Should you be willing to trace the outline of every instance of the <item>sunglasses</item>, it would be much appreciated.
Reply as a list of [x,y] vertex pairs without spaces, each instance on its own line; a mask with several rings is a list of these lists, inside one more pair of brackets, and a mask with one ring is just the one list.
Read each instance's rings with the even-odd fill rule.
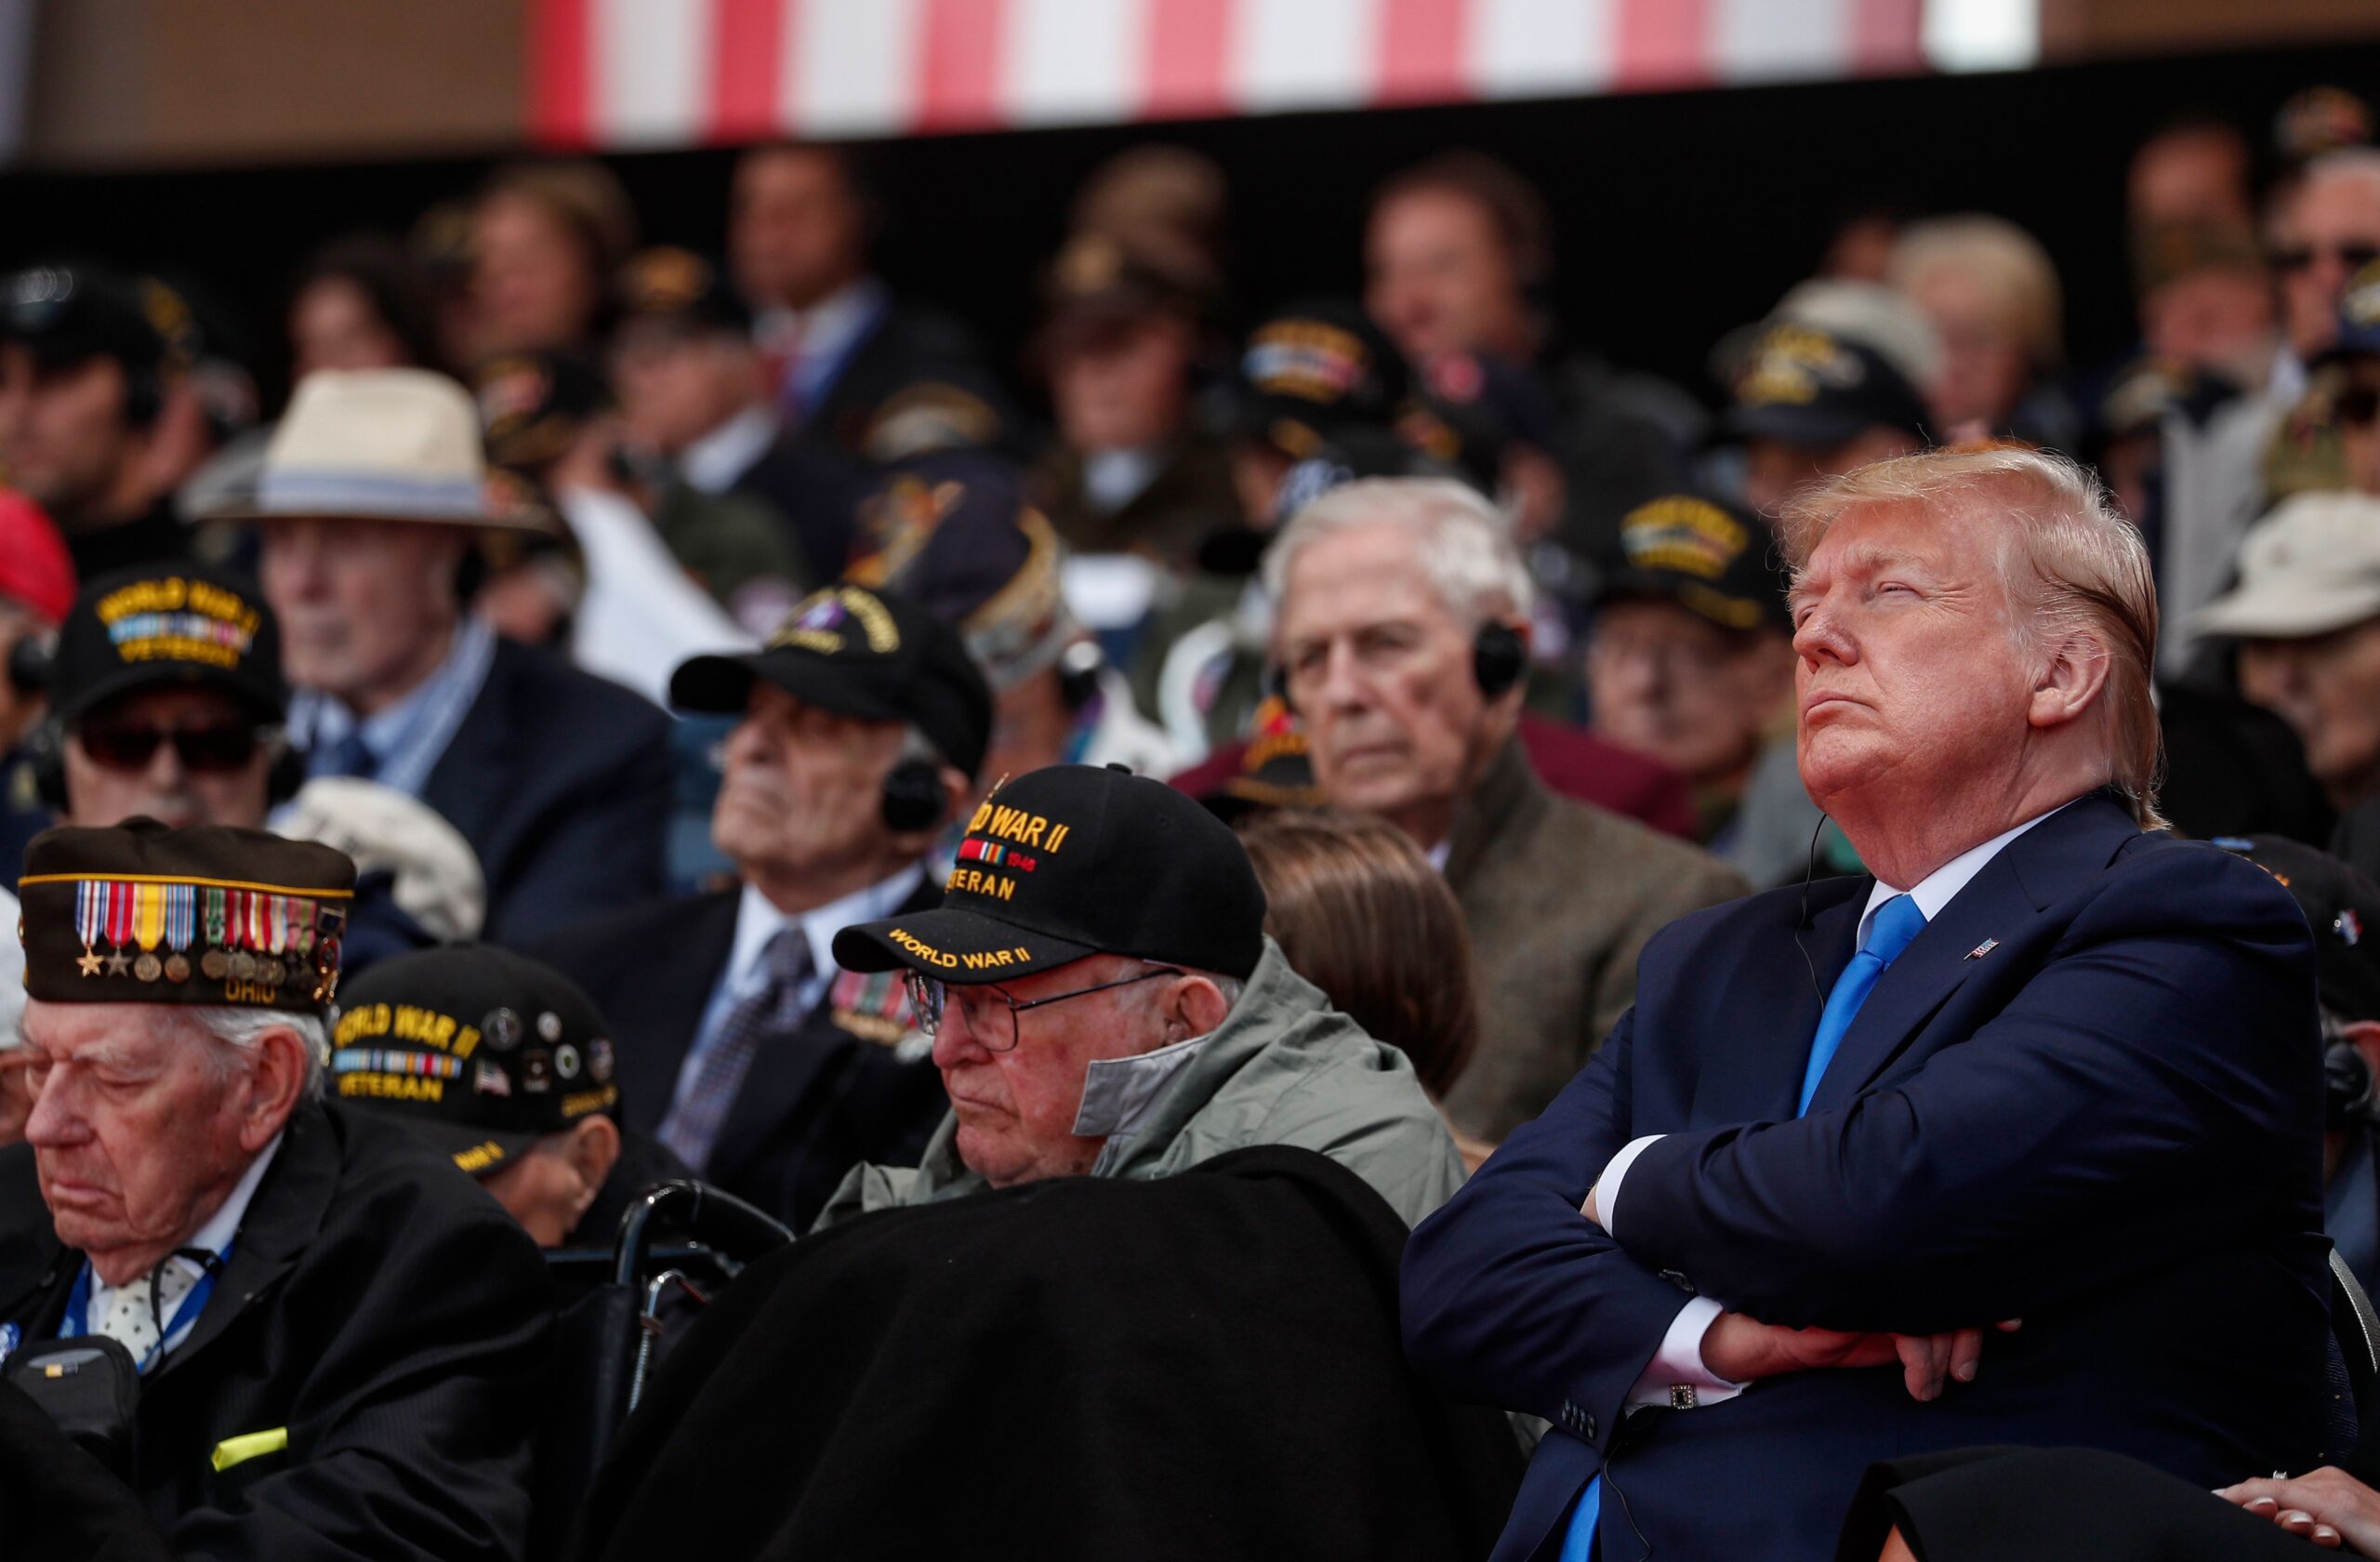
[[2335,258],[2347,271],[2356,271],[2380,258],[2380,244],[2355,243],[2341,245],[2326,246],[2301,245],[2278,248],[2271,253],[2270,260],[2276,270],[2291,272],[2301,271],[2311,267],[2318,258],[2325,255]]
[[266,739],[266,732],[254,726],[224,725],[184,728],[164,728],[119,723],[86,723],[75,735],[86,754],[102,768],[131,771],[146,769],[162,744],[171,744],[183,769],[194,774],[226,774],[248,766]]
[[2373,424],[2380,416],[2380,387],[2360,386],[2341,390],[2333,401],[2334,415],[2338,423],[2359,427]]

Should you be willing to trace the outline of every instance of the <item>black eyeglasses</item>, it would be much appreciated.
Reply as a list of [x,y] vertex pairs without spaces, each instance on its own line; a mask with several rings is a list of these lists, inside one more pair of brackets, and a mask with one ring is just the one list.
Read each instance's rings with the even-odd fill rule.
[[[1020,1003],[999,987],[986,984],[958,985],[971,1034],[988,1052],[1012,1052],[1019,1042],[1019,1023],[1016,1017],[1021,1012],[1162,976],[1187,974],[1176,967],[1156,967],[1132,976]],[[906,991],[919,1027],[930,1038],[937,1035],[949,991],[954,985],[910,970],[905,973]],[[998,1021],[981,1022],[975,1015],[975,994],[998,999],[1008,1014],[1005,1044],[1000,1041]]]
[[2380,245],[2356,243],[2337,245],[2295,245],[2275,248],[2269,259],[2276,270],[2294,272],[2308,269],[2318,258],[2326,255],[2335,258],[2346,271],[2356,271],[2380,258]]
[[129,771],[145,770],[161,746],[170,742],[183,768],[194,774],[227,774],[249,765],[267,737],[265,732],[253,726],[229,725],[169,728],[107,722],[85,723],[74,735],[85,753],[102,768]]

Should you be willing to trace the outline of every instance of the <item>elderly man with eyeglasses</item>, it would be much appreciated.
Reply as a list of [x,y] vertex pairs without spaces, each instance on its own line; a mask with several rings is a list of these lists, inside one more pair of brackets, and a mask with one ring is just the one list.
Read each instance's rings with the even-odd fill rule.
[[905,971],[918,1024],[928,1033],[952,1106],[915,1170],[866,1165],[853,1169],[820,1218],[821,1226],[866,1209],[922,1203],[1062,1176],[1159,1179],[1231,1150],[1276,1144],[1317,1150],[1364,1177],[1409,1224],[1448,1199],[1463,1178],[1456,1148],[1403,1053],[1368,1037],[1289,965],[1263,930],[1265,898],[1237,838],[1198,804],[1163,784],[1112,768],[1064,764],[1034,772],[997,790],[973,812],[939,907],[842,929],[834,954],[848,971]]

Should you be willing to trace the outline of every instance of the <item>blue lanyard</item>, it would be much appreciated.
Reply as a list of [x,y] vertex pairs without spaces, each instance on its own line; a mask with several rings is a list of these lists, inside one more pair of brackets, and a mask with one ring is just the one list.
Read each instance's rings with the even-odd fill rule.
[[[210,1297],[222,1265],[227,1262],[232,1248],[227,1243],[179,1304],[160,1334],[158,1342],[136,1366],[137,1372],[145,1375],[159,1359],[177,1334],[193,1323]],[[74,1280],[61,1325],[61,1338],[80,1337],[86,1332],[86,1318],[94,1272],[87,1259]]]

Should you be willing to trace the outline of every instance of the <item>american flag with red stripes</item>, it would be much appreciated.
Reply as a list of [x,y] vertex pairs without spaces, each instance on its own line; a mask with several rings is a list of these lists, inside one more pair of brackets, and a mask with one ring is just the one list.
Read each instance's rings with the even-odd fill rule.
[[1926,68],[1927,7],[1952,0],[530,0],[530,131],[549,147],[623,147],[731,143],[776,136],[862,137],[1587,94],[1915,72]]

